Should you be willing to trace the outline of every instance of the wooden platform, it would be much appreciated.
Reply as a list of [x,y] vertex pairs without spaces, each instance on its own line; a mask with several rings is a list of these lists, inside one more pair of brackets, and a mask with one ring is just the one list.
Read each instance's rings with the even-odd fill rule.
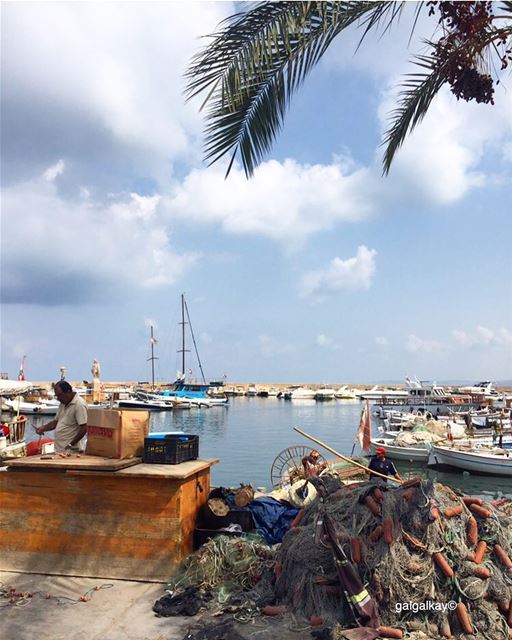
[[12,469],[35,470],[60,470],[64,472],[71,469],[80,470],[113,471],[121,470],[132,466],[137,465],[141,462],[141,458],[121,459],[115,459],[96,456],[78,455],[74,454],[68,457],[62,457],[57,454],[51,454],[42,456],[30,456],[6,461],[6,466]]
[[[39,460],[29,463],[18,460],[0,475],[0,552],[3,570],[51,574],[153,581],[165,581],[184,557],[192,551],[197,512],[207,499],[210,488],[210,468],[217,460],[198,460],[177,465],[155,465],[137,464],[115,471],[83,466],[84,457],[70,463],[69,459]],[[75,467],[77,461],[83,461],[79,468]]]

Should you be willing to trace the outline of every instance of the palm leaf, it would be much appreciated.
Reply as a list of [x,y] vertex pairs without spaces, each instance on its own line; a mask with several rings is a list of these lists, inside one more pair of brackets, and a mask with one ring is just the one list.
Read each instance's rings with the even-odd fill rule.
[[421,121],[426,114],[433,99],[446,81],[445,77],[435,65],[435,58],[427,56],[416,57],[416,64],[427,71],[413,74],[408,74],[407,79],[402,85],[403,89],[398,98],[398,106],[392,113],[392,123],[385,135],[383,143],[386,147],[383,160],[383,174],[388,175],[394,156],[406,138]]
[[205,137],[205,158],[211,165],[227,154],[232,153],[227,173],[238,153],[247,176],[252,175],[255,168],[267,154],[280,130],[292,95],[300,86],[309,72],[318,62],[336,36],[344,29],[356,23],[364,28],[363,39],[370,30],[382,25],[387,29],[400,13],[401,2],[368,2],[267,2],[258,4],[248,12],[228,18],[220,32],[214,35],[211,44],[194,57],[185,75],[188,81],[186,92],[188,99],[208,90],[203,106],[207,106]]

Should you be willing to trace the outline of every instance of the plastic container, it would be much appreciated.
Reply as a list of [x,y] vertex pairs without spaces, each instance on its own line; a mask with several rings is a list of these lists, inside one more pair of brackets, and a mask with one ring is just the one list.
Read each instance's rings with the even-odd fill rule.
[[164,432],[152,432],[150,433],[145,437],[150,438],[164,438],[171,435],[186,435],[183,431],[179,430],[180,431]]
[[146,437],[144,441],[144,449],[143,460],[145,463],[166,464],[178,464],[188,461],[197,459],[199,454],[199,436],[187,434],[168,434],[163,437]]

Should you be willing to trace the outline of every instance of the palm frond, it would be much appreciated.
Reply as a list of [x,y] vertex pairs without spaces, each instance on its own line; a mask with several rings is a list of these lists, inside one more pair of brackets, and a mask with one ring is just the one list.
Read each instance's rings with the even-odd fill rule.
[[205,138],[205,159],[211,164],[231,152],[228,174],[235,158],[239,153],[246,175],[250,176],[270,149],[281,128],[291,97],[323,55],[333,40],[342,30],[355,23],[366,28],[365,33],[379,25],[388,15],[386,29],[398,15],[401,2],[270,2],[260,3],[248,12],[230,17],[207,48],[194,57],[185,75],[188,81],[186,93],[188,99],[208,90],[203,106],[207,106]]
[[446,81],[445,76],[435,67],[435,58],[427,56],[418,56],[415,63],[426,71],[420,73],[408,74],[407,79],[402,85],[403,89],[398,98],[398,106],[392,113],[392,123],[386,133],[382,144],[386,146],[383,161],[383,174],[388,175],[394,156],[406,138],[421,121],[426,114],[432,101]]

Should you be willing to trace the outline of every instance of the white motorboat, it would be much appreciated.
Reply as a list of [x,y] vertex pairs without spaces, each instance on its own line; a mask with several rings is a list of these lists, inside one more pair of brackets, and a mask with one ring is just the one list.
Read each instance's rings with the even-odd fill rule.
[[316,390],[314,398],[318,401],[324,401],[333,400],[335,396],[335,388],[323,387]]
[[354,390],[349,388],[347,385],[342,385],[335,393],[335,398],[345,400],[355,400],[359,399],[359,397]]
[[292,390],[291,393],[290,398],[293,400],[301,399],[299,400],[310,399],[315,399],[315,390],[305,387],[299,387]]
[[387,388],[379,387],[379,385],[375,385],[371,390],[359,392],[359,397],[364,400],[371,400],[380,401],[385,403],[389,400],[400,399],[404,399],[408,397],[408,391],[403,389]]
[[478,445],[465,447],[459,446],[452,447],[437,445],[432,445],[430,451],[428,459],[428,465],[433,466],[444,465],[453,467],[467,471],[492,475],[512,477],[512,451],[498,448]]
[[4,400],[3,405],[8,408],[11,412],[32,415],[56,415],[58,409],[59,403],[56,404],[52,402],[47,403],[45,402],[27,402],[16,399],[12,400]]

